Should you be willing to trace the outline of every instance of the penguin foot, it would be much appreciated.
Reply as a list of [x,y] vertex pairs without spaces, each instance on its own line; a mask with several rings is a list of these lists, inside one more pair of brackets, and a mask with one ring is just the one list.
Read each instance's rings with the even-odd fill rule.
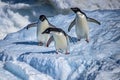
[[43,43],[41,42],[40,41],[38,45],[40,46],[43,46]]
[[78,39],[79,42],[81,39]]
[[88,39],[84,40],[88,43],[89,43],[89,40]]
[[57,50],[56,53],[57,54],[58,54]]
[[46,47],[50,46],[48,45],[47,43]]
[[65,55],[71,54],[69,52],[64,54],[67,54]]
[[67,55],[70,54],[67,50],[65,54]]

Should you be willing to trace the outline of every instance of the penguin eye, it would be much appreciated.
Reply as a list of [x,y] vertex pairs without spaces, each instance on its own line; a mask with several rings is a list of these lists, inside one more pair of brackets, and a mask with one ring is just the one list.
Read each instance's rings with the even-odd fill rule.
[[46,33],[49,33],[49,30],[46,30]]

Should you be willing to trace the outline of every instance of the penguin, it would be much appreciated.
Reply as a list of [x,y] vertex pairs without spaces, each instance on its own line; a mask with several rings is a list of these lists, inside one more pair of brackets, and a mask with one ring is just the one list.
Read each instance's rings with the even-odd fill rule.
[[86,42],[89,43],[89,32],[88,21],[91,22],[93,22],[100,25],[100,24],[101,23],[96,20],[92,18],[87,17],[87,15],[78,8],[76,6],[75,8],[71,8],[71,9],[75,14],[76,12],[76,17],[75,18],[71,23],[68,29],[68,32],[70,32],[71,28],[75,25],[76,34],[78,39],[79,42],[82,38],[86,38]]
[[53,37],[55,42],[55,46],[57,54],[58,54],[59,51],[65,52],[65,54],[69,54],[69,36],[60,28],[48,28],[41,34],[51,34]]
[[[49,22],[45,15],[40,15],[39,18],[38,22],[35,22],[28,25],[27,27],[27,29],[31,27],[36,27],[37,26],[37,39],[39,44],[38,44],[39,46],[45,46],[48,47],[49,45],[53,41],[53,37],[50,34],[42,34],[43,31],[45,31],[46,29],[50,27],[56,27],[50,23]],[[50,40],[49,39],[50,39]],[[49,41],[49,42],[48,42]]]

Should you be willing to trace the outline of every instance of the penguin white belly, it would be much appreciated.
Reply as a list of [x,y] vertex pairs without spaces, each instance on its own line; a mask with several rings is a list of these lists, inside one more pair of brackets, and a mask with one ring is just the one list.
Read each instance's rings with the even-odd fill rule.
[[66,37],[61,33],[56,33],[58,34],[54,35],[53,36],[55,40],[55,45],[57,50],[62,49],[63,50],[67,50],[68,45],[67,47],[68,43]]
[[42,32],[46,30],[49,26],[49,25],[45,20],[43,23],[42,21],[39,25],[38,23],[37,30],[37,38],[39,42],[42,42],[46,44],[49,38],[50,38],[50,34],[42,34]]
[[76,21],[76,32],[77,36],[79,39],[83,38],[87,38],[89,31],[89,29],[86,18],[84,17],[80,17],[82,18],[77,18]]

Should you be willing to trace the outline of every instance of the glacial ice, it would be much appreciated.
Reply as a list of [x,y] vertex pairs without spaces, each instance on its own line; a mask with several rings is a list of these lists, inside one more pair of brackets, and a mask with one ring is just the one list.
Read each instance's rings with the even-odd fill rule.
[[[2,40],[0,42],[0,61],[4,62],[6,64],[3,64],[4,68],[3,69],[10,72],[12,74],[18,78],[28,80],[47,80],[45,79],[52,80],[119,80],[120,78],[120,26],[120,10],[97,10],[93,11],[85,11],[88,16],[96,19],[101,22],[101,26],[93,23],[89,23],[90,31],[90,43],[87,43],[83,40],[74,44],[70,42],[70,53],[69,55],[61,54],[56,54],[54,45],[54,41],[47,49],[47,47],[39,46],[37,45],[36,34],[36,28],[29,28],[31,29],[27,30],[24,28],[17,32],[9,34]],[[70,23],[73,19],[76,16],[72,13],[71,13],[67,15],[57,15],[53,17],[47,18],[50,22],[58,27],[62,28],[67,34],[71,35],[73,40],[76,41],[76,36],[74,31],[74,27],[68,34],[67,30]],[[32,75],[30,74],[37,74],[36,76]],[[44,76],[48,76],[48,78],[46,77]],[[18,79],[13,79],[16,80]]]

